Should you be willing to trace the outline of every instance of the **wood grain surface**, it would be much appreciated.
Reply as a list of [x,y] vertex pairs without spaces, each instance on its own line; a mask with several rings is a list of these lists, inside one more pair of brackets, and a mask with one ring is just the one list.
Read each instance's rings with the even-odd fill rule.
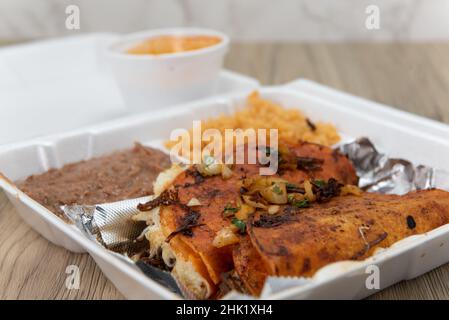
[[[226,61],[226,67],[259,79],[264,84],[280,84],[300,77],[310,79],[332,87],[424,116],[449,123],[449,43],[403,44],[291,44],[278,43],[254,44],[242,43],[233,45]],[[2,191],[0,191],[0,299],[123,299],[123,297],[105,277],[87,254],[74,254],[52,244],[39,235],[20,219]],[[371,296],[370,299],[449,299],[449,263],[420,277],[409,281],[404,281]],[[65,273],[67,265],[77,265],[81,272],[80,289],[68,290],[65,285],[67,274]]]

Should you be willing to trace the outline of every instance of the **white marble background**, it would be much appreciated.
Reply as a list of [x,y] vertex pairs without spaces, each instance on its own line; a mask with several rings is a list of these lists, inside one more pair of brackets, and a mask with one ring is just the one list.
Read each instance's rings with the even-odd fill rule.
[[[116,32],[130,32],[150,28],[178,26],[197,26],[214,28],[227,32],[234,40],[255,41],[416,41],[449,40],[449,0],[0,0],[0,40],[17,40],[59,36],[85,32],[111,31]],[[80,31],[74,31],[65,29],[65,7],[71,4],[79,5],[80,11]],[[380,8],[380,30],[369,30],[365,27],[366,7],[373,4]]]

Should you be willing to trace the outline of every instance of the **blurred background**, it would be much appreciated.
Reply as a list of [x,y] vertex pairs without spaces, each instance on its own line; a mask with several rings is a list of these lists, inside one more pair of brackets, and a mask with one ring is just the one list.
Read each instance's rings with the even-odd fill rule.
[[[330,41],[334,42],[351,41],[428,41],[449,39],[449,1],[441,0],[275,0],[134,0],[0,0],[0,39],[5,41],[10,40],[44,38],[72,34],[74,30],[66,30],[65,25],[65,8],[70,5],[77,5],[80,10],[81,25],[78,32],[129,32],[151,28],[182,26],[199,26],[217,29],[227,33],[236,41]],[[366,29],[367,8],[374,5],[380,10],[380,29]]]
[[[10,118],[16,116],[16,110],[28,110],[37,102],[48,109],[31,108],[37,117],[41,113],[65,115],[66,110],[79,110],[72,117],[74,124],[55,122],[60,131],[70,128],[83,119],[82,109],[93,110],[90,105],[95,105],[100,120],[106,111],[111,117],[121,114],[119,94],[113,89],[104,75],[96,72],[103,80],[96,79],[90,71],[99,66],[94,53],[75,45],[76,40],[69,45],[19,46],[14,44],[60,38],[77,38],[92,34],[92,39],[142,30],[169,27],[205,27],[223,31],[231,37],[232,43],[225,61],[225,68],[253,77],[265,85],[281,84],[300,78],[305,78],[344,91],[441,121],[449,122],[449,0],[213,0],[0,0],[0,103],[0,107],[11,106]],[[22,137],[23,130],[17,127],[14,137]],[[31,116],[27,127],[37,126]],[[65,109],[59,107],[63,98]],[[42,125],[42,130],[47,130],[48,125]],[[79,76],[86,80],[79,81]]]
[[[449,1],[445,0],[218,0],[210,1],[198,0],[0,0],[0,44],[6,45],[31,40],[80,35],[94,32],[125,33],[154,28],[185,26],[207,27],[223,31],[230,35],[233,44],[226,60],[226,68],[257,78],[263,84],[280,84],[300,77],[310,79],[336,88],[443,121],[449,121],[448,101],[449,97]],[[6,73],[15,57],[0,59],[0,72]],[[78,14],[78,25],[74,25],[70,15]],[[51,57],[55,61],[63,58]]]

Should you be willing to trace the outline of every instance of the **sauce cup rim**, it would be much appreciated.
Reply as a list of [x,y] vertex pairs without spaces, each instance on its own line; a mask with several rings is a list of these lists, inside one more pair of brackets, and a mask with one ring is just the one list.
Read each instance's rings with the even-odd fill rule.
[[[108,54],[117,58],[137,60],[155,60],[159,61],[191,57],[205,55],[213,52],[222,50],[227,48],[229,43],[229,37],[225,34],[219,31],[203,28],[195,28],[168,28],[147,30],[125,35],[118,40],[108,45],[107,50]],[[198,49],[180,52],[170,53],[157,55],[147,54],[130,54],[125,52],[126,48],[148,39],[159,36],[166,36],[174,35],[185,36],[193,35],[216,36],[222,40],[218,43],[213,45]]]

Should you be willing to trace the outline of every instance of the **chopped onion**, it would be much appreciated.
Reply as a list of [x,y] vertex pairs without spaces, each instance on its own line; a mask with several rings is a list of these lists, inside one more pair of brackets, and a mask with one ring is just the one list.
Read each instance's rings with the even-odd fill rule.
[[241,198],[239,195],[236,200],[236,203],[237,207],[241,207],[243,203]]
[[199,173],[204,176],[212,176],[221,174],[223,178],[224,179],[230,179],[233,173],[232,170],[226,165],[221,163],[216,159],[212,156],[206,156],[201,164],[197,164],[196,167]]
[[340,191],[340,195],[350,195],[361,196],[362,192],[357,186],[351,185],[346,185],[342,187]]
[[243,195],[242,197],[245,203],[255,208],[267,209],[267,206],[264,204],[260,202],[255,202],[257,201],[252,200],[250,195]]
[[225,227],[218,231],[212,243],[214,247],[219,248],[237,243],[239,242],[239,238],[235,233],[233,230],[235,229],[230,226],[226,227]]
[[231,178],[231,177],[233,174],[232,170],[226,165],[223,164],[222,167],[222,172],[221,170],[222,177],[223,179],[227,179]]
[[132,220],[137,221],[142,221],[146,222],[150,220],[151,220],[152,214],[151,210],[149,211],[142,211],[137,214],[132,216]]
[[196,198],[192,198],[187,204],[187,206],[191,207],[196,206],[201,206],[201,205],[200,201]]
[[267,210],[269,214],[275,214],[280,210],[280,206],[278,205],[270,205]]
[[298,193],[289,193],[288,196],[288,201],[289,203],[297,201],[301,201],[305,199],[305,198],[304,194]]
[[270,203],[275,204],[286,204],[288,199],[287,197],[286,184],[284,183],[276,182],[271,185],[259,191],[262,197]]
[[204,176],[211,176],[220,174],[222,171],[222,164],[217,161],[213,156],[206,156],[201,164],[197,164],[196,167],[200,174]]
[[304,183],[305,195],[304,195],[306,199],[310,202],[314,202],[316,200],[316,196],[314,194],[312,189],[312,185],[309,180],[305,180]]
[[264,189],[276,183],[287,183],[287,181],[283,179],[279,178],[269,177],[259,177],[255,178],[250,178],[244,179],[243,183],[243,187],[244,187],[249,190],[250,193],[254,193]]

